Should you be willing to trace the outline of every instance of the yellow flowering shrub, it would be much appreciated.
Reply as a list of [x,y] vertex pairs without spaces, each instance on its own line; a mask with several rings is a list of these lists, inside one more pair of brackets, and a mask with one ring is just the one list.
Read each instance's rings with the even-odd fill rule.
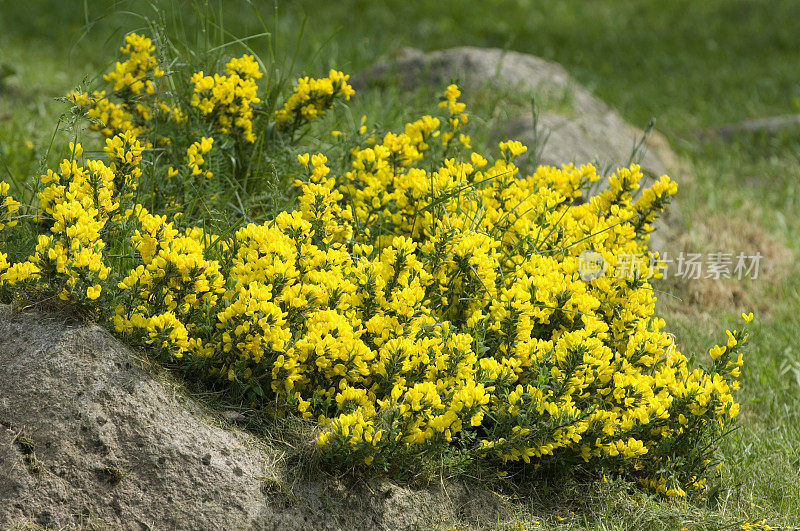
[[[208,168],[206,156],[235,136],[248,145],[260,130],[252,121],[260,72],[252,56],[228,61],[225,76],[195,73],[190,106],[171,114],[176,127],[209,126],[183,135],[189,140],[154,148],[142,134],[156,129],[128,103],[121,103],[134,120],[98,124],[106,139],[106,159],[85,159],[77,143],[57,170],[42,176],[38,207],[41,232],[33,255],[12,263],[0,252],[0,289],[27,284],[91,308],[121,336],[165,358],[182,358],[209,378],[269,410],[296,415],[319,425],[318,446],[334,462],[394,469],[421,457],[448,454],[507,466],[515,461],[537,467],[609,471],[635,477],[643,487],[671,497],[704,488],[714,442],[739,413],[733,394],[738,389],[746,330],[727,331],[727,341],[710,349],[712,367],[693,367],[665,331],[666,322],[654,315],[655,296],[649,278],[657,275],[646,251],[652,224],[678,187],[666,176],[642,190],[640,167],[621,168],[608,178],[608,189],[577,205],[575,201],[599,177],[594,166],[541,167],[524,176],[514,161],[528,149],[516,140],[501,142],[494,153],[475,153],[463,128],[469,118],[456,85],[448,86],[440,105],[443,117],[424,116],[395,131],[348,146],[347,171],[332,172],[327,155],[306,153],[298,156],[295,207],[265,220],[242,223],[222,235],[206,228],[205,220],[170,214],[142,190],[173,180],[185,187],[198,176],[211,183],[225,176]],[[302,77],[284,105],[271,115],[276,130],[292,139],[295,129],[330,108],[334,98],[352,96],[346,76],[334,71],[321,81]],[[135,95],[152,93],[150,76],[160,75],[146,38],[129,38],[123,52],[131,57],[106,78],[116,90]],[[580,277],[580,256],[590,250],[609,264],[605,274],[588,281]],[[7,197],[8,186],[0,183],[0,227],[7,226],[18,204]],[[630,256],[641,257],[635,274],[618,274]]]
[[308,77],[298,78],[296,87],[281,109],[276,110],[274,114],[275,123],[279,129],[293,131],[302,124],[319,117],[329,108],[337,97],[341,96],[348,100],[355,93],[348,83],[349,76],[339,71],[331,70],[327,78],[313,79]]

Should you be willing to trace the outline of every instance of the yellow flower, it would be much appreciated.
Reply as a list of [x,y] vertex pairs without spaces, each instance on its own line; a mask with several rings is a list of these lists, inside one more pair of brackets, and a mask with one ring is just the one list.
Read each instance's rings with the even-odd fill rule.
[[726,349],[726,347],[718,345],[713,346],[709,351],[710,356],[715,360],[719,358],[721,355],[725,353]]
[[98,283],[96,285],[88,287],[86,293],[87,299],[88,297],[91,301],[97,299],[100,295],[101,291],[101,287]]
[[732,348],[738,344],[737,340],[732,332],[726,329],[726,333],[728,337],[727,344],[728,348]]

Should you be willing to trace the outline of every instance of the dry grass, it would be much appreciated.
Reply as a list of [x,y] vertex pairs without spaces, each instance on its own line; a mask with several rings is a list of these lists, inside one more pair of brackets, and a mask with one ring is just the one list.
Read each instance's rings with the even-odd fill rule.
[[734,259],[740,251],[749,256],[761,255],[757,278],[753,279],[743,275],[743,278],[703,278],[693,279],[677,277],[675,263],[670,264],[669,275],[655,286],[666,309],[693,318],[703,318],[720,312],[736,314],[753,311],[763,317],[769,316],[774,306],[771,297],[780,287],[792,270],[795,255],[784,243],[761,227],[742,217],[697,212],[693,215],[687,231],[679,235],[669,247],[671,251],[667,258],[675,260],[680,253],[700,253],[705,260],[709,253],[719,252],[734,253]]

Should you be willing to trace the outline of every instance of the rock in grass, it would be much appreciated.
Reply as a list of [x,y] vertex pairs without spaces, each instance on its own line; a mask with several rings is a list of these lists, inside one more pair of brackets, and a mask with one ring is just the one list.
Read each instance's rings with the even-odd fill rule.
[[[280,452],[266,442],[234,429],[183,393],[172,377],[139,358],[100,327],[37,313],[22,313],[0,304],[0,528],[35,524],[47,528],[90,527],[121,529],[257,529],[415,528],[442,517],[455,521],[463,517],[460,506],[479,506],[475,523],[498,522],[499,499],[489,492],[448,484],[446,492],[436,487],[416,491],[381,480],[348,481],[319,473],[288,476],[287,467],[280,464]],[[38,469],[31,471],[33,458]]]

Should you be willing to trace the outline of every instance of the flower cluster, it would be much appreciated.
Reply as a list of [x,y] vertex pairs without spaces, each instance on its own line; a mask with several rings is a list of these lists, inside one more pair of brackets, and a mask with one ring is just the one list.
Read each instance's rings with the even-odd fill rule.
[[160,77],[164,75],[164,71],[158,66],[154,55],[155,47],[149,38],[131,32],[125,39],[125,45],[119,50],[128,57],[125,61],[116,63],[114,71],[104,75],[104,79],[112,84],[114,91],[128,90],[135,95],[144,92],[150,94],[154,93],[154,86],[150,77]]
[[219,75],[207,76],[201,71],[194,74],[191,80],[194,86],[191,105],[199,109],[202,114],[215,116],[220,133],[229,134],[234,128],[240,132],[247,142],[253,143],[256,139],[253,130],[253,106],[262,101],[257,97],[258,88],[255,81],[263,76],[252,55],[245,55],[240,58],[231,59],[226,65],[227,75]]
[[115,184],[117,177],[113,169],[100,160],[89,160],[84,167],[77,162],[83,151],[81,145],[70,143],[71,158],[63,160],[57,172],[50,170],[40,178],[45,187],[39,194],[40,216],[41,222],[50,228],[48,232],[39,235],[35,254],[25,262],[10,267],[0,280],[5,283],[14,284],[30,280],[40,280],[56,292],[62,300],[95,300],[101,295],[101,283],[107,279],[111,270],[106,264],[103,252],[106,244],[101,234],[110,220],[118,220],[119,198]]
[[[158,148],[159,167],[168,178],[144,183],[154,196],[151,206],[180,208],[196,199],[199,185],[205,192],[215,187],[214,183],[185,185],[179,181],[201,176],[211,180],[215,172],[226,179],[225,187],[232,182],[243,187],[238,193],[248,195],[260,192],[259,181],[251,176],[259,170],[262,160],[252,165],[242,163],[253,153],[284,145],[281,138],[293,141],[296,130],[322,114],[341,98],[349,99],[354,90],[347,84],[348,75],[333,71],[324,79],[303,78],[280,110],[271,116],[262,103],[265,92],[271,102],[273,89],[268,86],[266,92],[257,83],[263,76],[259,61],[252,55],[214,60],[214,64],[224,64],[224,73],[214,72],[210,69],[184,74],[180,62],[164,60],[162,64],[173,64],[175,69],[167,73],[159,66],[154,45],[149,38],[131,32],[121,50],[124,60],[116,63],[114,69],[103,76],[106,85],[95,90],[71,92],[67,98],[76,105],[75,112],[90,119],[90,128],[110,139],[127,136],[138,139],[144,149]],[[210,170],[205,157],[213,143],[215,148],[214,171]],[[170,82],[156,83],[166,75]],[[265,141],[256,145],[258,137]]]
[[[458,100],[461,94],[461,92],[457,85],[451,84],[446,89],[442,100],[439,104],[440,108],[447,109],[448,113],[447,123],[450,129],[442,134],[442,143],[446,147],[460,128],[468,122],[468,115],[465,111],[467,106]],[[466,148],[470,148],[470,140],[468,136],[461,133],[459,139]]]
[[9,193],[10,187],[8,183],[0,181],[0,232],[6,227],[14,227],[17,223],[15,216],[21,204],[13,198]]
[[209,153],[213,146],[213,138],[204,137],[199,141],[192,143],[187,150],[187,164],[192,176],[202,175],[206,178],[211,178],[213,174],[210,170],[203,170],[203,167],[206,161],[202,155]]
[[350,76],[339,71],[331,70],[327,78],[321,78],[317,79],[305,77],[299,79],[292,95],[287,99],[282,108],[275,112],[274,118],[279,130],[293,130],[301,125],[318,117],[327,109],[331,107],[337,97],[344,97],[347,101],[355,92],[347,82]]
[[[144,124],[150,117],[150,107],[145,100],[137,97],[154,94],[154,86],[153,79],[164,76],[164,71],[158,65],[154,55],[155,47],[149,38],[131,32],[125,37],[125,45],[119,49],[128,58],[124,61],[116,63],[113,71],[104,75],[103,79],[111,85],[111,94],[104,90],[88,92],[74,91],[67,96],[77,105],[85,110],[89,118],[93,120],[91,127],[108,137],[125,132],[132,132],[138,136],[144,132]],[[112,94],[119,98],[119,102],[112,99]]]
[[106,91],[76,92],[69,93],[68,98],[76,104],[79,108],[84,109],[91,122],[90,128],[99,132],[108,138],[120,132],[130,132],[138,136],[142,135],[144,130],[125,103],[112,101]]
[[217,303],[219,295],[224,292],[220,264],[205,257],[204,252],[211,238],[198,229],[188,229],[181,234],[165,216],[153,215],[139,204],[127,213],[138,226],[131,239],[137,256],[137,263],[117,285],[119,301],[112,318],[116,332],[132,335],[134,339],[139,338],[165,352],[180,357],[190,346],[200,350],[203,345],[197,338],[191,339],[188,335],[196,329],[195,321]]
[[[3,237],[2,231],[6,228],[12,228],[18,224],[15,214],[18,212],[20,205],[19,201],[15,200],[9,193],[10,185],[4,181],[0,181],[0,238]],[[6,271],[9,267],[8,256],[3,250],[2,243],[0,243],[0,287],[2,287]]]
[[[218,142],[193,130],[179,157],[154,158],[152,170],[141,162],[147,147],[134,126],[107,139],[104,160],[84,160],[78,144],[57,170],[47,172],[39,198],[39,226],[44,228],[32,257],[11,264],[0,252],[0,285],[28,282],[67,300],[95,307],[121,336],[164,357],[188,359],[221,384],[282,415],[295,414],[322,426],[317,443],[333,460],[392,468],[414,457],[446,453],[503,464],[517,462],[623,473],[667,497],[703,488],[711,457],[708,442],[727,428],[739,411],[734,396],[741,373],[746,330],[729,330],[725,343],[711,348],[712,367],[696,368],[675,346],[663,320],[654,316],[655,298],[645,257],[634,275],[615,274],[623,256],[645,256],[654,218],[665,208],[677,186],[666,176],[642,191],[639,166],[618,169],[609,179],[607,190],[578,205],[575,200],[599,177],[594,166],[541,167],[523,176],[514,160],[527,150],[519,141],[501,142],[494,153],[474,153],[462,128],[469,119],[455,84],[445,90],[440,118],[425,116],[381,137],[350,147],[347,171],[334,172],[324,154],[300,154],[295,209],[220,235],[198,223],[143,206],[141,179],[180,173],[166,164],[185,159],[185,177],[211,176],[203,158]],[[245,99],[253,104],[259,71],[251,56],[228,62],[226,76],[195,75],[195,107],[214,118],[214,126],[247,134]],[[319,115],[336,97],[352,95],[346,76],[334,71],[324,80],[303,79],[274,119],[285,132]],[[581,254],[589,250],[608,263],[609,273],[587,281],[580,276]],[[131,59],[152,51],[140,41],[130,40]],[[108,80],[128,84],[124,74]],[[462,148],[451,149],[457,133]]]

